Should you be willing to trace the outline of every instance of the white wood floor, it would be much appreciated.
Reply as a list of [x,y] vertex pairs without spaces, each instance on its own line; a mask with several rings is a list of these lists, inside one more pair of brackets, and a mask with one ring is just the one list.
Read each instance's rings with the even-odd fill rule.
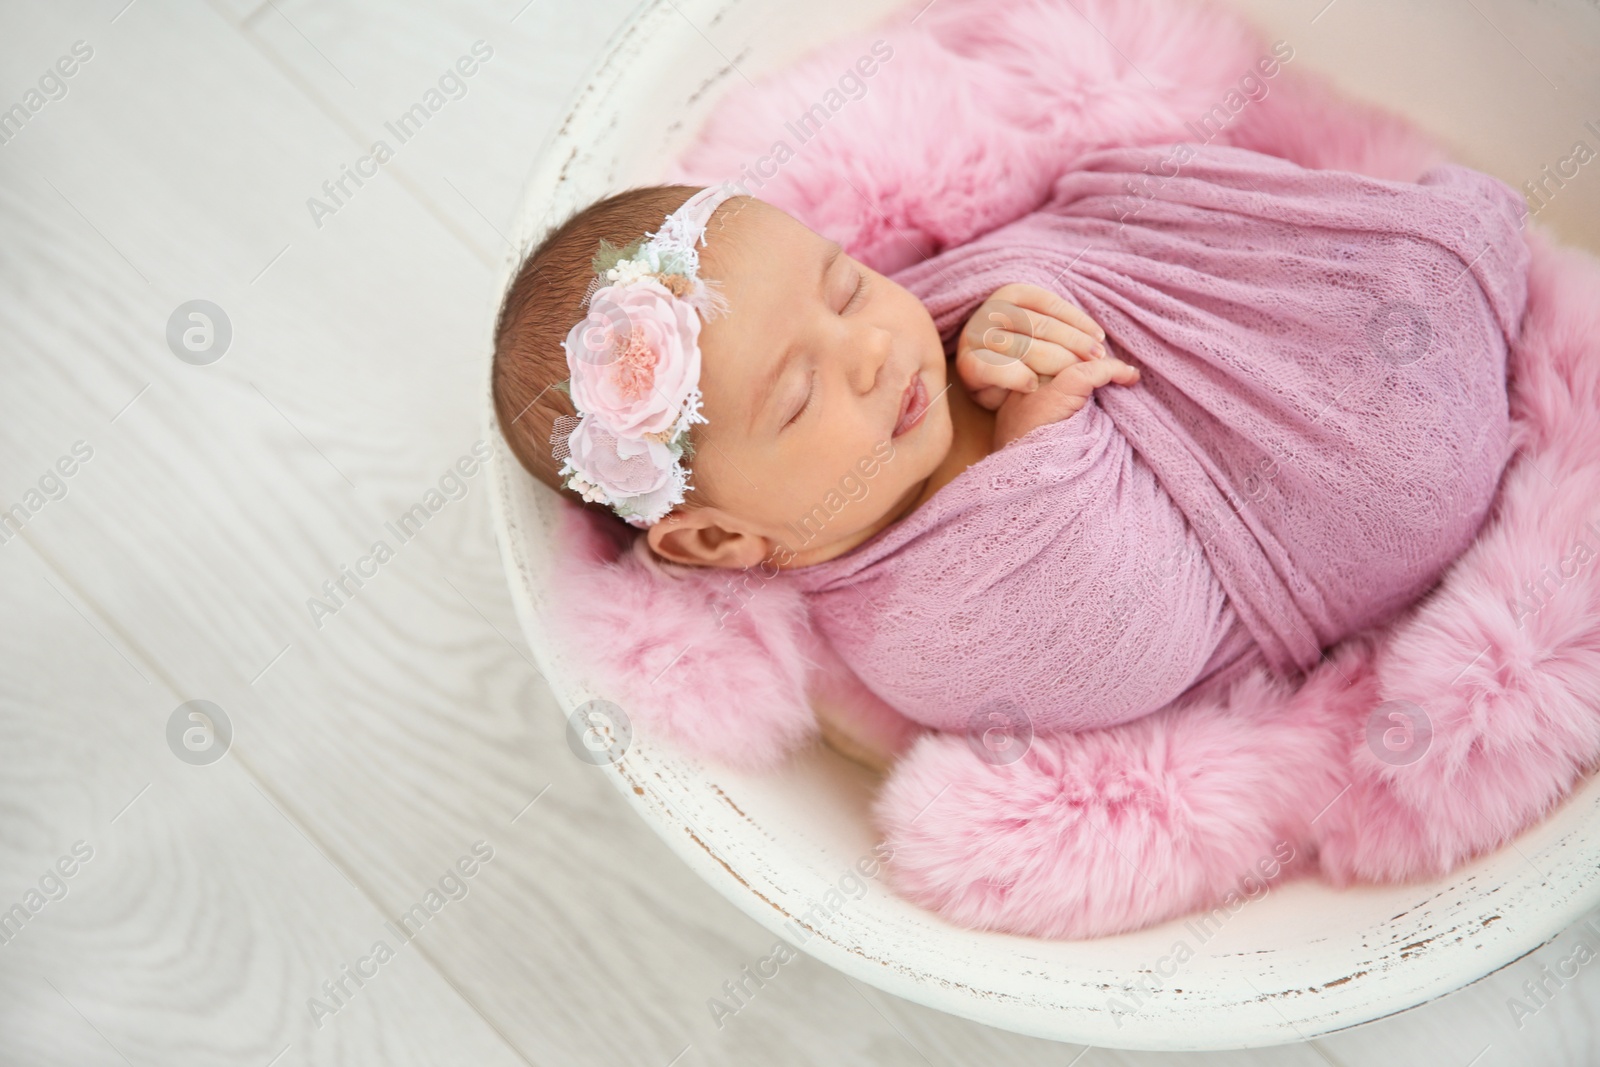
[[[540,143],[630,7],[621,0],[460,0],[431,9],[359,0],[112,0],[91,4],[9,4],[0,16],[0,109],[46,80],[50,98],[0,150],[0,510],[20,505],[27,525],[0,545],[0,908],[27,915],[0,932],[0,1065],[700,1065],[1434,1064],[1438,1067],[1600,1063],[1600,963],[1561,983],[1548,977],[1586,935],[1578,928],[1486,980],[1418,1010],[1311,1044],[1248,1052],[1165,1056],[1055,1045],[976,1025],[880,994],[802,956],[719,1028],[706,1001],[772,947],[769,935],[689,873],[564,742],[561,718],[521,643],[492,537],[483,474],[451,480],[480,433],[485,366],[477,350],[506,224]],[[306,206],[378,139],[480,40],[492,52],[427,124],[325,218]],[[165,336],[174,309],[199,298],[223,308],[233,335],[224,356],[204,366],[177,359]],[[205,766],[180,760],[167,739],[175,708],[195,699],[221,707],[233,734],[225,756]],[[394,554],[320,620],[306,606],[383,540]],[[1599,177],[1550,208],[1593,242]],[[387,525],[439,488],[450,496],[414,538],[398,539]],[[418,902],[438,909],[414,937],[391,926]],[[1536,1014],[1515,1019],[1508,1000],[1520,995]],[[1539,1003],[1520,988],[1544,980]]]

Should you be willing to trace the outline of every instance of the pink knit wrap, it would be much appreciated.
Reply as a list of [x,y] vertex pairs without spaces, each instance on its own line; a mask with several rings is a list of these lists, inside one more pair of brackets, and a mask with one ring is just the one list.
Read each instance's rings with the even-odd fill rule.
[[806,594],[816,626],[868,687],[905,715],[937,729],[964,730],[998,710],[1024,713],[1038,734],[1101,727],[1150,714],[1201,683],[1222,683],[1253,663],[1293,676],[1319,661],[1321,649],[1414,603],[1469,544],[1488,513],[1509,454],[1505,362],[1527,299],[1523,199],[1501,181],[1456,164],[1435,166],[1413,184],[1316,169],[1233,146],[1167,145],[1096,150],[1081,157],[1036,212],[893,275],[928,307],[948,346],[975,308],[1002,284],[1030,281],[1081,305],[1106,331],[1109,351],[1143,369],[1136,386],[1106,385],[1077,416],[1036,430],[968,468],[909,516],[839,558],[785,572]]

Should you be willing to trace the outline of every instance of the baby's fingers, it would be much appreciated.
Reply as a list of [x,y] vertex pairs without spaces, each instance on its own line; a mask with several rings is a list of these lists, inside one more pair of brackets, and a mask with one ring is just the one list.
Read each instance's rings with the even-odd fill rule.
[[981,407],[990,411],[997,410],[1012,392],[997,386],[990,386],[979,389],[971,394],[974,401]]
[[970,392],[975,394],[993,387],[1023,393],[1033,392],[1039,385],[1039,376],[1022,360],[981,347],[962,347],[957,356],[957,369]]
[[1082,329],[1048,313],[1002,300],[992,299],[984,305],[983,313],[968,323],[969,344],[1023,360],[1039,374],[1054,374],[1071,362],[1102,357],[1106,354],[1102,331],[1077,309],[1057,298],[1055,307],[1074,310],[1089,329]]
[[1112,382],[1131,385],[1141,377],[1139,369],[1113,356],[1073,365],[1051,379],[1047,387],[1067,394],[1086,396],[1094,389]]
[[1105,341],[1106,333],[1088,312],[1067,299],[1040,286],[1024,282],[1001,286],[990,299],[999,298],[1040,313],[1069,326],[1095,341]]
[[1108,357],[1075,365],[1050,379],[1036,393],[1025,395],[1011,394],[997,411],[994,441],[997,449],[1036,427],[1069,419],[1085,407],[1095,387],[1114,381],[1131,385],[1139,379],[1138,369],[1115,358]]

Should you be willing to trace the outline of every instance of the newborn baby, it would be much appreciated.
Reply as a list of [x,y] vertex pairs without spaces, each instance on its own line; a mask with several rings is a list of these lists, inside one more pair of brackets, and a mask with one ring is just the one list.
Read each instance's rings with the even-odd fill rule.
[[[642,317],[584,318],[595,244],[635,242],[696,191],[685,186],[636,189],[590,207],[551,234],[518,273],[497,326],[494,390],[498,419],[515,454],[537,478],[646,529],[637,549],[679,564],[778,572],[804,589],[814,623],[867,686],[904,714],[934,728],[962,731],[999,713],[1043,733],[1131,720],[1259,664],[1289,676],[1316,664],[1323,648],[1412,604],[1466,547],[1487,515],[1509,454],[1505,361],[1526,297],[1521,198],[1500,181],[1456,165],[1435,167],[1414,184],[1311,169],[1239,148],[1175,146],[1107,149],[1084,155],[1033,214],[886,278],[764,201],[737,195],[717,205],[703,232],[698,271],[715,292],[679,321],[693,349],[663,381],[679,385],[690,362],[700,394],[630,444],[588,431],[573,411],[632,407],[600,397],[576,336],[597,337],[608,388],[641,390],[639,368],[653,366]],[[643,458],[674,472],[641,511],[573,472]]]

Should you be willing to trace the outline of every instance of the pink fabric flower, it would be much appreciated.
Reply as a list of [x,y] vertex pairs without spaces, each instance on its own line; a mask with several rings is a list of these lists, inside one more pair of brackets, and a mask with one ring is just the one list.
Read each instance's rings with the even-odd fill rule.
[[700,372],[699,334],[702,321],[689,303],[676,299],[668,289],[650,277],[621,286],[606,286],[593,293],[587,317],[573,327],[564,341],[571,378],[571,395],[577,410],[601,421],[618,437],[634,437],[671,430],[678,421],[689,394],[697,386]]
[[569,458],[572,466],[587,480],[604,488],[617,497],[652,493],[666,486],[670,479],[673,456],[666,445],[652,439],[620,437],[594,418],[583,418],[568,436]]

